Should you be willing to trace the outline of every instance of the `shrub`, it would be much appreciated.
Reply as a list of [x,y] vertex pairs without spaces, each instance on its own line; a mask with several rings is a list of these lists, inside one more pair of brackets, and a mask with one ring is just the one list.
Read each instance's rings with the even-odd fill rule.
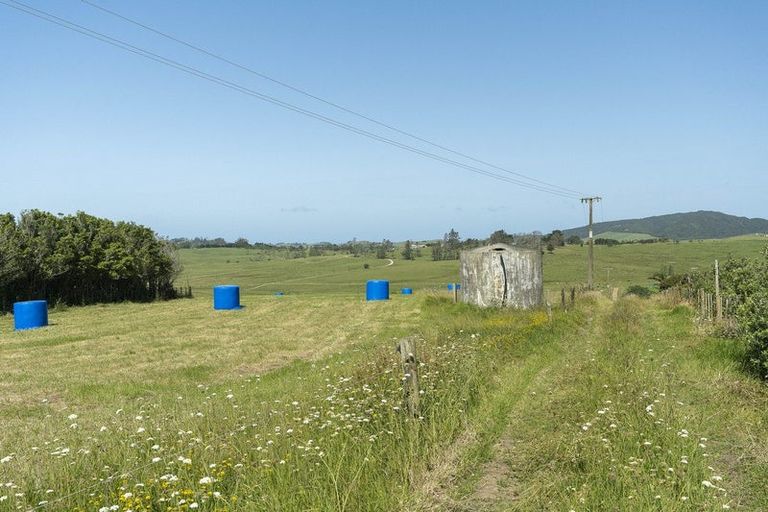
[[[717,329],[720,336],[742,336],[745,342],[744,362],[749,369],[762,378],[768,380],[768,248],[765,248],[760,258],[730,258],[720,265],[720,283],[722,295],[736,300],[735,322],[726,320],[726,325],[722,325]],[[710,294],[714,289],[714,270],[710,268],[703,271],[690,275],[687,283],[680,283],[679,288],[687,290],[690,297],[701,288]]]
[[643,298],[647,298],[651,296],[653,292],[647,287],[640,285],[631,285],[626,289],[625,295],[632,295]]
[[764,290],[747,298],[740,308],[739,315],[739,323],[745,334],[747,366],[762,378],[768,379],[768,291]]

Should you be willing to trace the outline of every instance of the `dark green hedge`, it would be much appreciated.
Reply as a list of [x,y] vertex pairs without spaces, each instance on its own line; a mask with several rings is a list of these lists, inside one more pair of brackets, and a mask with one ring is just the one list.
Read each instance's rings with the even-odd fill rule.
[[74,215],[56,215],[38,210],[23,211],[18,220],[11,214],[0,215],[0,311],[9,311],[15,301],[45,298],[52,304],[61,303],[72,305],[102,302],[143,301],[173,298],[178,295],[172,284],[180,269],[173,247],[147,227],[127,222],[116,222],[79,212]]

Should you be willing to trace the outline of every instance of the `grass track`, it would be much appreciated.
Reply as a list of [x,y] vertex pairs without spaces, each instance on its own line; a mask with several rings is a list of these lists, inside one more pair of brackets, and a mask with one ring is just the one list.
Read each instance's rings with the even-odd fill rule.
[[[447,498],[451,510],[648,510],[671,511],[740,509],[757,511],[767,509],[768,449],[756,439],[768,438],[768,387],[744,377],[738,365],[738,342],[702,336],[694,331],[690,311],[683,306],[670,310],[639,301],[621,301],[615,306],[601,305],[590,328],[572,337],[564,352],[550,351],[548,365],[527,381],[511,373],[507,378],[514,392],[493,397],[482,435],[463,449],[462,463],[446,484]],[[435,502],[429,496],[422,503]]]

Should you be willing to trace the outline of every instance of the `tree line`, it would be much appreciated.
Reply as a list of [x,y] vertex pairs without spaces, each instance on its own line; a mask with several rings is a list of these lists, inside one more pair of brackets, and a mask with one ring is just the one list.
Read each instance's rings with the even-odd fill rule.
[[[174,288],[174,281],[181,269],[173,246],[159,237],[149,228],[129,222],[116,222],[79,212],[73,215],[53,214],[39,210],[26,210],[17,219],[11,214],[0,215],[0,311],[9,311],[15,301],[45,299],[54,304],[80,305],[104,302],[135,301],[146,301],[175,298],[182,293]],[[189,295],[189,288],[184,294]]]
[[[176,238],[169,240],[174,246],[181,249],[228,248],[240,248],[266,251],[270,257],[283,257],[290,259],[337,254],[348,254],[354,257],[372,257],[383,259],[397,256],[396,244],[386,238],[379,242],[354,239],[341,243],[322,242],[312,243],[271,244],[262,242],[252,243],[242,237],[230,243],[223,238],[212,238],[197,237],[193,238]],[[425,249],[434,261],[457,260],[461,251],[480,247],[487,244],[500,243],[541,250],[542,239],[551,240],[557,245],[564,245],[557,241],[562,232],[555,230],[552,234],[544,237],[539,232],[510,234],[502,230],[495,231],[487,238],[472,238],[462,239],[456,229],[450,229],[440,240],[415,242],[411,240],[405,241],[398,255],[407,261],[422,257],[422,249]],[[579,237],[571,237],[568,243],[580,243]]]

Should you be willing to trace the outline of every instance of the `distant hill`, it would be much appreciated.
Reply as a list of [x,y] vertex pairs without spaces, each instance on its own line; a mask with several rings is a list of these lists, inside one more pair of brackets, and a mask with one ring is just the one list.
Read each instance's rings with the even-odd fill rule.
[[[608,232],[619,233],[647,234],[656,237],[675,239],[700,239],[719,238],[758,233],[768,233],[768,220],[760,218],[748,218],[735,216],[713,211],[697,211],[693,212],[669,214],[638,219],[628,219],[595,223],[592,230],[595,234]],[[565,237],[576,235],[583,238],[587,237],[589,229],[586,226],[564,230]]]

